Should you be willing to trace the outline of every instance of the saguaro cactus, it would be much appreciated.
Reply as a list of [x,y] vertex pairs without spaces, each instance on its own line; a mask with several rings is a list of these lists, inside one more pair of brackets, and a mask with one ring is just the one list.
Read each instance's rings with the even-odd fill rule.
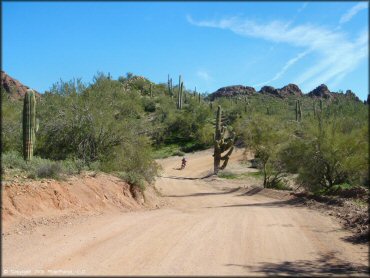
[[153,96],[152,87],[152,83],[150,83],[150,95],[151,99]]
[[33,158],[33,151],[35,143],[36,136],[35,134],[37,130],[36,113],[36,100],[34,91],[29,89],[26,93],[24,98],[23,119],[23,152],[24,160],[29,161]]
[[183,89],[183,81],[181,82],[180,91],[180,109],[182,109],[183,105],[183,94],[184,96]]
[[172,78],[170,78],[169,74],[168,77],[168,90],[169,94],[171,97],[172,99],[173,97],[173,92],[172,87],[173,89],[172,82]]
[[296,116],[296,121],[299,122],[302,120],[302,112],[301,103],[298,99],[296,102],[296,110],[295,108]]
[[[214,174],[217,174],[220,168],[222,170],[226,168],[228,162],[231,154],[232,154],[234,147],[235,133],[229,133],[226,127],[222,125],[222,115],[221,106],[218,106],[214,138]],[[221,161],[224,161],[221,167],[220,166]],[[228,152],[224,155],[221,154],[227,151]]]
[[181,79],[181,75],[179,75],[179,79],[178,92],[178,98],[177,102],[178,100],[177,107],[178,109],[182,109],[182,97],[183,83]]

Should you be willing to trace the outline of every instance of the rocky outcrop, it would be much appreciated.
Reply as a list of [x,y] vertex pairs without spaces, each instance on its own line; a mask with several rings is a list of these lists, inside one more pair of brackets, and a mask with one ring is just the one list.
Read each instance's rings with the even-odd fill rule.
[[274,87],[270,86],[264,86],[260,89],[259,93],[264,94],[272,94],[272,95],[276,94],[276,89]]
[[303,95],[302,92],[298,86],[294,84],[289,84],[279,89],[275,89],[274,87],[270,86],[266,86],[262,87],[259,93],[264,94],[269,94],[277,97],[284,98],[291,96],[295,96],[299,97]]
[[299,97],[304,95],[303,94],[299,87],[295,84],[289,84],[280,89],[278,89],[278,95],[284,98],[285,97],[291,96],[295,96]]
[[360,100],[355,94],[355,93],[350,90],[347,90],[345,93],[341,92],[331,92],[328,87],[324,84],[322,84],[307,94],[309,97],[316,98],[333,99],[344,98],[356,101],[360,101]]
[[256,91],[253,87],[238,85],[233,85],[235,86],[231,86],[223,87],[219,89],[215,92],[209,95],[209,98],[212,102],[215,98],[224,97],[230,97],[241,96],[252,95],[256,93]]
[[[23,84],[10,76],[3,71],[1,71],[1,87],[5,92],[11,100],[12,99],[23,99],[24,96],[26,92],[29,87]],[[36,96],[40,96],[41,95],[37,92],[36,91]]]
[[345,94],[344,95],[346,98],[351,99],[358,101],[360,101],[360,100],[351,90],[347,90]]
[[307,94],[309,97],[316,98],[320,98],[329,99],[334,97],[328,88],[325,84],[322,84]]

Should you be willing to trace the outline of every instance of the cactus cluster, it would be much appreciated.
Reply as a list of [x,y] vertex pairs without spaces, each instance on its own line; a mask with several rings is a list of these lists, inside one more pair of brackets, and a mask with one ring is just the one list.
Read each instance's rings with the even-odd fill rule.
[[[215,132],[214,137],[214,155],[213,153],[214,161],[214,174],[217,174],[220,168],[222,170],[226,168],[227,164],[232,153],[234,148],[235,133],[229,133],[227,129],[222,123],[222,115],[221,106],[218,106],[216,120]],[[223,163],[221,167],[220,166],[221,160]],[[227,154],[222,155],[225,151]]]
[[33,158],[33,151],[35,144],[36,137],[36,133],[38,129],[38,123],[36,120],[36,103],[35,92],[32,90],[28,90],[25,94],[24,100],[23,117],[23,154],[24,160],[29,161]]

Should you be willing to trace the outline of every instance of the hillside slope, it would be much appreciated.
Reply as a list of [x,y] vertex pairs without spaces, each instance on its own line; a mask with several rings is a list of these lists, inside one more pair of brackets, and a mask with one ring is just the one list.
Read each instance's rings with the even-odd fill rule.
[[[10,76],[6,73],[3,71],[1,71],[1,87],[11,100],[12,99],[21,99],[25,96],[26,91],[31,88],[23,84],[19,81]],[[37,91],[36,93],[37,96],[41,96]]]

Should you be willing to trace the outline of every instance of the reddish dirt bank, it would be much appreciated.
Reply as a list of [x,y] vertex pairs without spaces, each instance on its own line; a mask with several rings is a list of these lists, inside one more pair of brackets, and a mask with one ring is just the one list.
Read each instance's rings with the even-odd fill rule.
[[[268,190],[254,190],[255,181],[218,179],[210,175],[212,167],[212,158],[210,150],[188,155],[188,166],[182,171],[176,170],[180,165],[180,157],[166,159],[159,161],[165,170],[155,184],[169,207],[153,210],[142,210],[125,213],[115,211],[85,218],[81,217],[67,224],[57,226],[49,225],[37,226],[30,234],[17,234],[3,235],[3,274],[44,275],[224,275],[248,275],[252,276],[281,275],[304,276],[323,275],[365,275],[368,268],[368,249],[366,245],[354,244],[344,240],[349,234],[332,218],[314,210],[290,205],[288,196],[271,196]],[[238,150],[232,156],[229,167],[237,169],[240,165],[238,161],[242,156],[242,151]]]
[[101,173],[96,174],[92,173],[88,173],[83,175],[71,177],[64,181],[47,180],[37,181],[30,180],[23,183],[6,184],[3,189],[2,204],[2,215],[3,233],[7,234],[15,231],[19,233],[29,231],[35,225],[49,222],[53,223],[62,222],[69,218],[73,218],[79,215],[94,215],[110,211],[117,211],[126,212],[140,209],[146,207],[158,206],[155,199],[155,194],[151,187],[146,193],[147,203],[145,205],[142,196],[134,198],[129,185],[118,178],[113,176]]

